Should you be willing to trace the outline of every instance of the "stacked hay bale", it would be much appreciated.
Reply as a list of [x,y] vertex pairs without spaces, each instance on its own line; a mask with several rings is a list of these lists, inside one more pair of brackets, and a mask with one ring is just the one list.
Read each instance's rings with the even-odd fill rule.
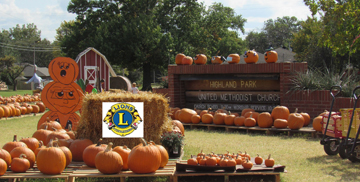
[[[151,140],[160,145],[160,137],[163,132],[172,130],[172,120],[168,116],[169,110],[168,100],[163,96],[159,94],[148,92],[143,92],[140,94],[134,94],[127,92],[114,93],[106,92],[102,92],[98,94],[88,94],[84,96],[81,117],[77,130],[77,138],[84,138],[92,140],[95,144],[99,138],[102,138],[102,126],[103,122],[102,113],[102,102],[144,102],[144,116],[143,120],[144,128],[144,137],[147,141]],[[142,142],[137,138],[111,138],[109,139],[103,139],[104,143],[113,142],[114,146],[122,145],[126,145],[131,148]]]

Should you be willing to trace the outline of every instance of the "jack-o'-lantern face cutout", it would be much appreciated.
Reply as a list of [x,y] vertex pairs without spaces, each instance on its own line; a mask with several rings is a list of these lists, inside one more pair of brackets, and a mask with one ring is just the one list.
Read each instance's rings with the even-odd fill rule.
[[76,130],[80,117],[78,114],[74,113],[67,114],[63,114],[59,112],[55,111],[48,111],[40,118],[37,128],[39,129],[41,124],[47,121],[47,119],[48,117],[50,121],[55,121],[59,122],[64,129],[69,129],[70,124],[71,124],[71,128],[72,130]]
[[267,50],[264,55],[264,58],[267,63],[275,63],[278,59],[278,55],[276,51],[272,50]]
[[51,77],[55,82],[59,82],[65,84],[69,84],[75,81],[77,78],[79,72],[79,68],[75,61],[73,59],[66,57],[57,57],[50,62],[49,67],[49,73]]
[[71,113],[75,112],[81,108],[82,104],[81,105],[82,99],[82,90],[80,86],[75,83],[68,84],[68,85],[57,82],[52,82],[48,84],[47,84],[43,90],[42,93],[42,100],[44,103],[50,110],[55,111],[59,111],[59,112],[64,114]]
[[213,56],[211,60],[211,63],[214,64],[221,64],[225,61],[227,60],[223,57],[221,56]]
[[256,51],[254,50],[247,50],[249,51],[245,51],[244,57],[244,61],[248,64],[255,63],[258,61],[259,57]]

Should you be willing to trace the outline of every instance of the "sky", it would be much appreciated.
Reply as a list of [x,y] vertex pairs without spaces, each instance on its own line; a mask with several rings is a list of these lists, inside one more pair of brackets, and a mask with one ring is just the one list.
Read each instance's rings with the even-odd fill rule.
[[[66,21],[75,20],[76,15],[67,12],[67,7],[70,1],[71,0],[0,0],[0,29],[8,30],[16,26],[17,24],[22,25],[30,23],[34,23],[41,32],[41,39],[45,38],[51,41],[55,41],[56,29],[60,27],[61,22]],[[215,2],[220,2],[225,6],[230,7],[235,10],[236,15],[240,15],[247,20],[244,27],[245,29],[245,34],[240,34],[241,38],[245,38],[247,33],[251,31],[256,31],[260,32],[264,26],[264,22],[269,19],[276,19],[277,17],[290,16],[295,16],[299,20],[306,20],[311,13],[308,7],[304,4],[303,0],[199,0],[199,2],[204,2],[205,6],[209,6]]]

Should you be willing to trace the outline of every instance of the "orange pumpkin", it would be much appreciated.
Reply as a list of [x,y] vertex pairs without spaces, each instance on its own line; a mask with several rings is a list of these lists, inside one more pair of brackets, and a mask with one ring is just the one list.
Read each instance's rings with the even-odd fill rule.
[[83,160],[87,166],[94,168],[95,166],[95,158],[97,154],[101,151],[104,151],[107,147],[107,145],[103,144],[101,144],[102,140],[103,139],[99,139],[98,143],[87,146],[84,150],[82,156],[83,154]]
[[211,63],[214,64],[221,64],[225,61],[227,60],[223,57],[221,56],[213,56],[211,60]]
[[313,119],[312,125],[314,130],[321,132],[322,130],[322,123],[323,117],[321,116],[317,116],[317,117]]
[[262,128],[271,128],[273,124],[273,120],[270,113],[268,112],[263,112],[258,115],[257,123],[258,121],[258,126]]
[[21,156],[17,157],[12,160],[10,168],[11,170],[12,171],[16,173],[23,173],[27,171],[30,167],[30,163],[28,159],[25,157],[28,157],[24,154],[21,154]]
[[121,157],[117,152],[113,151],[112,150],[113,143],[110,142],[105,150],[98,153],[95,158],[95,165],[96,167],[101,173],[106,174],[114,174],[118,173],[122,170],[123,166],[123,161]]
[[213,122],[214,124],[219,125],[224,125],[225,123],[225,118],[226,114],[224,113],[216,113],[215,115],[214,113]]
[[274,123],[274,127],[280,129],[287,128],[288,125],[288,121],[285,119],[275,119]]
[[26,159],[30,162],[30,168],[32,168],[34,166],[35,162],[35,153],[30,149],[26,147],[17,147],[13,149],[10,153],[11,156],[14,161],[14,158],[20,157],[21,154],[25,154],[26,155]]
[[83,161],[83,153],[86,147],[87,147],[93,144],[93,142],[91,140],[87,139],[76,139],[70,144],[69,148],[73,156],[73,160],[76,161]]
[[6,172],[9,165],[2,159],[0,157],[0,176],[4,175]]
[[53,147],[51,142],[50,147],[42,149],[38,152],[36,160],[37,167],[41,173],[52,175],[61,174],[64,169],[65,169],[66,165],[66,157],[63,151],[57,147]]
[[236,64],[240,62],[240,56],[237,54],[230,54],[229,56],[228,54],[227,61],[229,64]]
[[202,123],[207,124],[212,124],[213,122],[213,115],[208,113],[204,114],[203,114],[201,118]]
[[180,110],[180,108],[176,107],[174,108],[170,108],[170,111],[171,115],[170,115],[173,120],[175,119],[175,115],[176,111]]
[[310,123],[310,115],[307,113],[300,112],[302,113],[299,113],[303,116],[304,120],[304,126],[308,126]]
[[234,123],[235,115],[231,114],[230,110],[228,114],[228,115],[225,116],[224,121],[225,125],[231,126],[235,124]]
[[193,109],[184,108],[180,110],[179,116],[179,120],[184,123],[191,123],[191,119],[192,115],[196,115],[197,114],[196,111],[192,110]]
[[197,54],[194,59],[194,63],[197,65],[205,65],[207,61],[207,59],[206,55],[202,54]]
[[273,120],[280,119],[288,119],[290,113],[288,108],[285,106],[277,106],[272,110],[271,115],[273,119]]
[[304,119],[303,116],[299,113],[297,113],[297,108],[295,112],[296,113],[291,113],[288,118],[288,128],[290,129],[297,130],[303,127],[304,123]]
[[265,62],[270,63],[275,63],[278,59],[278,55],[276,51],[272,50],[267,50],[264,55]]
[[0,149],[0,159],[3,159],[6,163],[8,167],[11,163],[11,156],[9,152],[3,149]]
[[175,63],[178,65],[182,65],[182,59],[186,56],[184,54],[180,53],[176,55],[175,59]]
[[133,148],[130,153],[128,157],[128,165],[129,169],[133,171],[135,173],[139,173],[141,174],[146,173],[150,173],[154,172],[160,167],[161,163],[161,154],[158,148],[150,143],[148,146],[146,142],[143,138],[141,143]]
[[125,146],[115,146],[117,147],[113,148],[113,151],[117,152],[122,158],[123,162],[123,166],[122,170],[127,170],[129,169],[128,164],[128,157],[131,151],[128,147],[124,145]]
[[246,118],[244,122],[244,125],[248,127],[253,127],[257,124],[256,123],[255,117],[254,119],[251,115],[250,117]]
[[248,112],[250,111],[255,112],[255,110],[250,108],[245,108],[247,109],[243,109],[241,113],[241,116],[243,116]]
[[193,63],[193,59],[189,56],[185,56],[182,60],[182,65],[192,65]]
[[243,116],[238,116],[240,117],[235,117],[234,120],[234,125],[239,126],[244,126],[245,117]]
[[193,124],[197,124],[200,123],[201,118],[200,117],[200,116],[196,114],[197,115],[192,115],[191,120],[191,121]]
[[[49,70],[49,73],[54,82],[59,82],[63,84],[72,84],[77,79],[79,71],[79,68],[77,64],[73,59],[66,57],[57,57],[50,62],[48,66]],[[48,106],[47,104],[44,105]]]
[[49,82],[44,88],[42,92],[43,93],[41,96],[43,103],[52,111],[57,111],[64,114],[73,113],[79,110],[82,106],[82,97],[83,95],[82,90],[80,86],[74,82],[73,82],[69,84],[65,84],[58,82]]
[[185,135],[185,132],[183,124],[178,120],[172,120],[173,125],[174,125],[179,128],[183,136]]
[[27,146],[29,148],[34,152],[36,149],[37,148],[38,148],[40,143],[39,142],[37,139],[32,137],[33,138],[24,138],[20,140],[20,142],[24,142]]
[[254,64],[258,61],[259,57],[256,51],[254,50],[247,50],[249,51],[245,51],[244,57],[244,61],[248,64]]
[[17,141],[17,135],[14,135],[13,141],[11,142],[9,142],[5,143],[5,144],[2,148],[10,153],[14,148],[19,147],[25,146],[27,147],[25,143],[23,142]]

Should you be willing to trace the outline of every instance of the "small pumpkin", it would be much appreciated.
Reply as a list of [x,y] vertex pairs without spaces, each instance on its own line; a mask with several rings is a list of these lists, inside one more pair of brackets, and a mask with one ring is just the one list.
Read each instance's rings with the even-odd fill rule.
[[34,166],[35,162],[35,154],[32,150],[28,148],[23,146],[24,147],[17,147],[13,149],[10,153],[10,154],[12,158],[13,159],[17,157],[20,157],[21,154],[25,154],[26,155],[26,159],[30,162],[30,167],[32,168]]
[[191,121],[193,124],[197,124],[200,123],[201,118],[200,117],[200,116],[196,114],[197,115],[194,114],[193,116],[192,114]]
[[223,57],[221,56],[213,56],[211,59],[211,63],[214,64],[221,64],[225,61],[227,60]]
[[175,59],[175,63],[178,65],[182,65],[182,60],[185,56],[186,57],[183,53],[180,53],[176,55]]
[[242,164],[243,168],[246,169],[250,170],[253,166],[253,164],[249,159],[245,159],[247,160],[243,163]]
[[0,159],[0,176],[4,175],[6,172],[9,165],[1,158]]
[[198,165],[198,160],[197,162],[196,157],[195,159],[193,155],[191,155],[191,158],[187,160],[187,164],[190,165]]
[[206,160],[205,162],[206,166],[216,166],[217,164],[217,162],[216,157],[211,157],[207,159]]
[[69,148],[73,156],[73,161],[83,162],[83,152],[87,146],[92,145],[93,143],[91,140],[87,139],[76,139],[70,144]]
[[278,55],[276,51],[274,49],[273,51],[271,47],[270,49],[267,49],[264,55],[265,62],[270,63],[275,63],[278,59]]
[[258,153],[257,156],[255,158],[255,164],[260,165],[263,163],[263,158],[261,156],[260,157]]
[[245,51],[244,57],[244,61],[248,64],[254,64],[258,61],[259,57],[259,56],[255,50],[247,50],[249,51]]
[[252,117],[252,114],[251,116],[245,119],[244,121],[244,125],[248,127],[254,127],[256,125],[256,121],[255,118]]
[[101,144],[102,140],[101,137],[97,143],[98,144],[93,144],[86,147],[83,152],[83,160],[87,166],[94,168],[95,168],[95,158],[97,154],[101,151],[104,151],[107,147],[107,145],[103,144]]
[[17,135],[14,135],[13,141],[11,142],[9,142],[5,143],[5,144],[2,148],[10,153],[14,148],[19,147],[25,146],[27,147],[25,143],[23,142],[17,141]]
[[259,127],[264,128],[271,128],[273,125],[273,120],[270,113],[268,112],[263,112],[259,114],[258,117],[258,121],[257,119],[258,125]]
[[95,158],[95,165],[96,167],[101,173],[106,174],[114,174],[119,173],[122,169],[123,165],[123,161],[121,157],[117,152],[113,151],[112,150],[113,143],[110,142],[105,150],[98,153]]
[[22,154],[18,157],[14,158],[13,159],[11,163],[10,169],[14,172],[17,173],[23,173],[27,171],[30,167],[30,163],[28,159],[25,157],[28,157],[24,154]]
[[160,167],[161,163],[161,156],[160,152],[157,147],[151,144],[147,145],[146,141],[143,138],[141,143],[133,148],[130,153],[128,159],[128,163],[129,169],[136,173],[142,174],[143,173],[150,173],[154,172]]
[[180,108],[176,107],[175,108],[171,108],[170,111],[170,115],[173,120],[175,120],[175,115],[176,111],[180,110]]
[[288,125],[288,121],[285,119],[275,119],[274,123],[274,127],[280,129],[287,128]]
[[240,62],[240,56],[237,54],[230,54],[229,56],[228,54],[227,61],[229,64],[236,64]]
[[0,149],[0,159],[3,159],[6,163],[8,167],[11,163],[11,156],[9,152],[3,149]]
[[193,60],[190,56],[187,56],[183,57],[182,61],[182,65],[192,65],[193,64]]
[[272,156],[271,155],[270,153],[267,159],[265,159],[265,166],[268,167],[273,167],[275,163],[274,159],[270,157]]
[[32,113],[39,113],[40,109],[38,105],[32,105],[30,106],[34,109],[32,109]]
[[123,146],[116,146],[114,149],[113,147],[113,151],[117,152],[118,153],[119,153],[122,158],[123,162],[123,166],[122,170],[127,170],[129,169],[128,164],[128,157],[131,151],[131,149],[130,149],[125,145]]
[[300,114],[303,116],[304,120],[304,126],[308,126],[310,123],[310,115],[307,113],[301,112]]
[[42,113],[46,110],[46,107],[43,102],[37,102],[36,105],[39,106],[39,112]]
[[205,65],[207,61],[207,59],[206,55],[202,54],[197,54],[194,59],[194,63],[197,65]]
[[41,173],[51,175],[61,174],[64,169],[65,169],[66,165],[66,157],[63,151],[57,147],[53,147],[51,142],[50,146],[46,148],[42,149],[38,152],[36,160],[37,166],[37,167]]

